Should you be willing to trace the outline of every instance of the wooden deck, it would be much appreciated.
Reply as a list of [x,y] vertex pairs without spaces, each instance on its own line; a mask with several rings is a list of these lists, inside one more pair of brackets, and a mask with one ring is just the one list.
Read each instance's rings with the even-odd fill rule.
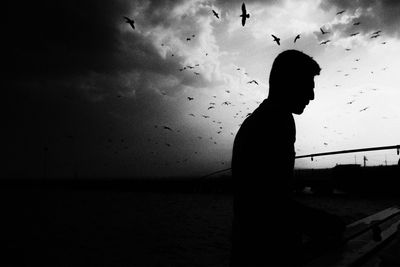
[[347,225],[342,244],[336,248],[328,251],[310,261],[306,266],[396,266],[400,266],[400,208],[396,207],[392,207]]

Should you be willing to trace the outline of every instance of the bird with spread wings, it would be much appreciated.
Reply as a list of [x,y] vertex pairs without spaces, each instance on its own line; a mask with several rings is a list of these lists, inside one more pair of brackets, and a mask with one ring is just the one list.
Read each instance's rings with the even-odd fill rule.
[[215,17],[217,17],[219,20],[219,14],[214,10],[212,10],[213,13]]
[[279,46],[280,44],[280,38],[277,37],[273,35],[270,35],[274,38],[273,42],[274,40]]
[[126,23],[130,24],[130,26],[134,29],[135,29],[134,22],[134,20],[129,18],[125,16],[124,17],[126,21]]
[[247,20],[245,19],[250,17],[250,14],[247,13],[245,3],[243,3],[242,6],[242,14],[239,16],[242,17],[242,26],[244,26],[246,21]]

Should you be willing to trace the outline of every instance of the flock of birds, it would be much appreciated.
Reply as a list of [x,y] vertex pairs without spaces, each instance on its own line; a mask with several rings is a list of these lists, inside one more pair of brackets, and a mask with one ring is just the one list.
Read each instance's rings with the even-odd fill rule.
[[[242,18],[241,20],[242,26],[245,26],[246,20],[250,18],[250,14],[247,12],[245,3],[243,3],[241,7],[242,13],[242,14],[238,16]],[[129,24],[132,28],[133,29],[135,29],[134,22],[134,20],[129,18],[125,16],[125,22]],[[372,33],[371,34],[370,38],[372,39],[380,37],[381,30],[379,30]],[[277,43],[277,45],[280,45],[280,41],[281,39],[273,34],[271,34],[273,41]],[[211,10],[214,16],[218,19],[220,19],[219,14],[218,12],[213,9]],[[320,31],[322,35],[328,34],[331,32],[324,30],[321,26]],[[301,38],[301,34],[297,34],[294,39],[294,43]],[[324,45],[332,41],[328,39],[321,42],[320,45]],[[361,33],[359,32],[355,32],[349,35],[353,37]],[[347,10],[343,10],[336,13],[337,16],[342,14]],[[354,22],[352,25],[357,26],[361,24],[361,22]],[[190,41],[191,39],[189,36],[186,40],[186,41]],[[386,42],[382,42],[382,44],[386,44]],[[346,49],[346,51],[350,51],[350,49]],[[196,35],[192,35],[193,38]]]
[[[244,101],[240,105],[236,105],[227,100],[223,100],[218,101],[219,97],[217,95],[213,95],[208,103],[204,108],[204,111],[197,114],[193,113],[189,113],[188,116],[195,118],[203,119],[211,128],[208,136],[199,135],[191,137],[199,142],[209,142],[213,145],[219,145],[219,136],[223,139],[230,135],[232,139],[235,135],[232,125],[226,125],[221,119],[217,119],[219,111],[225,107],[224,113],[234,110],[232,117],[237,120],[237,125],[239,128],[243,119],[251,115],[250,111],[254,109],[256,105],[262,103],[259,101],[254,101],[251,108],[248,102]],[[154,129],[161,131],[153,134],[156,136],[147,139],[150,145],[154,145],[158,146],[163,145],[166,147],[171,148],[174,146],[173,142],[168,141],[168,139],[172,141],[176,138],[179,140],[179,136],[188,135],[182,130],[169,125],[163,124],[154,125]],[[182,157],[175,160],[174,164],[184,163],[190,160],[190,155],[179,155]],[[196,102],[196,97],[187,96],[187,101],[192,102]],[[158,155],[159,148],[157,149],[149,151],[151,155]],[[195,150],[191,152],[195,155],[200,155],[201,151]],[[242,92],[238,93],[237,97],[243,97],[246,95]],[[223,160],[219,162],[222,165],[228,164],[228,162]],[[232,94],[232,90],[225,90],[225,94]],[[160,135],[165,137],[164,141],[160,141]],[[252,79],[251,83],[256,83],[258,82]],[[171,163],[165,162],[165,166]]]
[[[242,26],[245,26],[246,20],[246,19],[250,18],[250,14],[248,12],[247,14],[245,3],[243,3],[241,8],[242,12],[242,14],[238,17],[241,17]],[[132,28],[135,31],[134,20],[128,17],[124,16],[125,20],[125,22],[129,24]],[[211,10],[214,15],[217,19],[220,19],[219,15],[215,10]],[[191,38],[186,39],[189,41],[190,39]]]
[[[210,140],[215,145],[219,144],[215,134],[220,135],[224,133],[225,127],[222,121],[212,118],[214,114],[206,113],[216,109],[217,105],[216,101],[217,96],[213,94],[212,98],[205,109],[205,112],[200,114],[189,113],[188,115],[192,117],[199,117],[203,119],[209,120],[216,126],[214,135],[206,137],[204,136],[197,136],[196,138],[200,140]],[[249,104],[244,101],[240,103],[245,109],[239,109],[233,112],[233,118],[242,120],[251,115],[250,111],[256,109],[256,104],[260,104],[260,101],[254,101],[253,105],[245,107],[244,105]],[[250,14],[247,12],[245,3],[243,3],[241,7],[242,12],[239,17],[241,17],[241,23],[244,28],[246,21],[250,18]],[[182,132],[178,129],[174,129],[168,125],[154,125],[154,128],[160,130],[178,134]],[[182,66],[178,71],[193,70],[194,75],[200,75],[200,72],[194,71],[196,67],[200,67],[199,63],[194,65],[190,65]],[[229,101],[225,100],[221,100],[219,106],[228,106],[235,107],[236,105]],[[369,38],[374,39],[381,36],[382,30],[372,32]],[[320,27],[319,29],[321,36],[329,35],[331,32],[323,28],[325,27]],[[135,30],[134,20],[124,16],[126,22]],[[154,138],[148,138],[147,141],[157,145],[163,145],[160,141]],[[281,45],[281,40],[278,36],[271,34],[273,40],[277,45]],[[220,19],[220,15],[216,10],[212,9],[211,12],[216,19]],[[181,163],[189,161],[188,156],[182,159],[178,159],[175,163]],[[332,41],[330,38],[320,42],[320,45],[325,45]],[[193,34],[185,38],[188,43],[196,36]],[[301,38],[301,34],[297,34],[292,42],[295,43]],[[259,85],[259,83],[254,79],[247,82],[247,84],[252,84]],[[187,96],[187,100],[191,102],[197,100],[192,96]],[[350,34],[350,38],[356,36],[361,33],[358,31]],[[172,143],[167,141],[163,143],[167,147],[172,147]],[[357,99],[352,99],[345,104],[352,105]],[[353,23],[354,28],[355,27],[359,26],[362,22],[358,21]],[[370,107],[368,106],[359,110],[359,112],[367,111]],[[335,14],[338,16],[342,15],[347,10],[343,10]],[[153,156],[158,153],[154,150],[150,152]],[[234,132],[230,131],[226,133],[235,136]],[[238,97],[243,97],[244,93],[239,93]],[[231,90],[225,90],[225,93],[230,94]],[[226,164],[227,162],[221,160],[221,164]],[[328,142],[323,142],[323,145],[327,146]],[[194,154],[199,154],[199,151],[194,151]],[[345,51],[350,51],[350,48],[346,48]],[[335,87],[339,87],[340,85],[336,83]],[[343,75],[348,76],[351,74],[347,73]],[[359,68],[355,67],[352,69],[356,70]],[[167,94],[162,91],[163,96]],[[357,62],[361,59],[354,59]],[[238,68],[236,70],[240,71],[242,69]],[[360,91],[360,95],[365,92]],[[323,129],[328,129],[325,125]],[[236,125],[240,126],[241,122]],[[382,44],[386,44],[386,42],[382,42]],[[208,52],[204,55],[208,56]],[[248,72],[243,74],[248,75]]]

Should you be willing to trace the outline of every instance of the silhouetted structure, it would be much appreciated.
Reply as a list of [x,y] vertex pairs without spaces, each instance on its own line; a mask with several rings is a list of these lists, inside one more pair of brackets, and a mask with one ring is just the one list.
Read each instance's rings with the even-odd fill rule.
[[233,240],[231,264],[236,266],[273,265],[299,265],[302,261],[301,245],[303,232],[315,239],[326,240],[340,236],[340,232],[344,230],[344,224],[335,216],[303,206],[291,199],[292,190],[291,185],[295,157],[294,146],[296,129],[292,113],[301,114],[309,101],[314,99],[314,76],[319,75],[320,67],[312,58],[301,52],[294,50],[290,50],[280,53],[273,63],[269,79],[269,96],[243,123],[235,138],[233,149],[232,164],[232,173],[234,181],[234,207]]

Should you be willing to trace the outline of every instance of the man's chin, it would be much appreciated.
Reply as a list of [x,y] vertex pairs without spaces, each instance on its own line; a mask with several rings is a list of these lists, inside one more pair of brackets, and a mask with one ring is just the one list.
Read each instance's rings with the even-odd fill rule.
[[305,106],[300,107],[296,108],[291,112],[297,115],[299,115],[303,113],[305,108]]

